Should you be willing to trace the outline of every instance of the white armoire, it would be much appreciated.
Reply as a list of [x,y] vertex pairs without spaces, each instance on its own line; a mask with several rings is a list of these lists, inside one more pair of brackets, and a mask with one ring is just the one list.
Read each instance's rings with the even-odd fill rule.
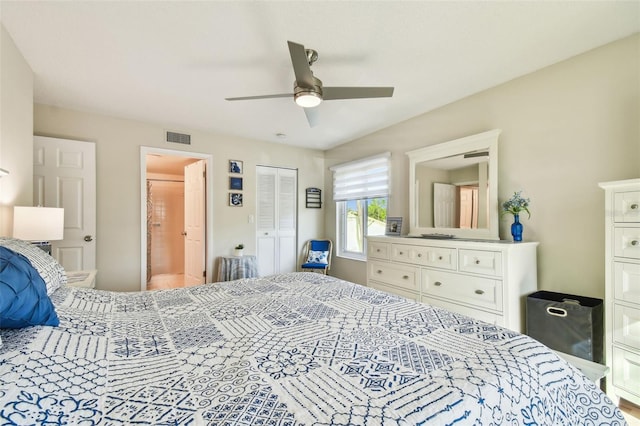
[[605,348],[606,363],[610,368],[606,383],[607,393],[616,403],[620,397],[640,406],[640,178],[621,181],[600,183],[599,186],[605,190]]

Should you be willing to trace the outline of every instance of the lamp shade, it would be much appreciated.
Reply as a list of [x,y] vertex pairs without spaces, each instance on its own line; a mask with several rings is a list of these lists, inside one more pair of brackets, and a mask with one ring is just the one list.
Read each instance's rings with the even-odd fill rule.
[[34,241],[41,242],[57,240],[62,240],[64,232],[64,208],[59,208],[14,206],[14,216],[13,237],[27,241]]

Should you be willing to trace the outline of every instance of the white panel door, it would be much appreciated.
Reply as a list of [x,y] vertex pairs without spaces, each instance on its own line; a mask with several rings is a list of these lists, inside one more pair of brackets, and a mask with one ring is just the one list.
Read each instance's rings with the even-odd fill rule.
[[206,206],[205,184],[206,176],[206,164],[204,160],[200,160],[186,166],[184,170],[185,198],[185,212],[184,216],[185,226],[185,245],[184,249],[185,257],[185,280],[188,285],[201,284],[205,282],[206,272],[205,258],[206,260],[205,246],[206,226],[205,228]]
[[270,167],[258,166],[256,171],[257,181],[257,212],[256,216],[257,256],[260,276],[265,276],[277,273],[292,272],[297,271],[297,171],[290,169],[282,169]]
[[34,136],[34,205],[64,208],[64,239],[60,241],[52,241],[52,254],[67,271],[96,269],[96,174],[95,143],[46,137]]

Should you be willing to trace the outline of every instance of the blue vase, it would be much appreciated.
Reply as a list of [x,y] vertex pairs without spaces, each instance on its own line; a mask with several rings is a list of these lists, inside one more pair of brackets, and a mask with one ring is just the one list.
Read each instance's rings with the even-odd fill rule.
[[519,216],[518,214],[514,214],[514,222],[511,226],[511,233],[513,237],[514,242],[518,242],[522,241],[522,238],[523,226],[519,221]]

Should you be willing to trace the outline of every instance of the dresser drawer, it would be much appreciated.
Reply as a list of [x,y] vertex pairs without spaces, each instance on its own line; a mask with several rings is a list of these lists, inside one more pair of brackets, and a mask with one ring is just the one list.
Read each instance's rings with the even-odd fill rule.
[[614,304],[613,309],[613,318],[614,340],[615,344],[622,344],[634,349],[640,351],[640,309],[632,308],[622,305]]
[[614,194],[614,221],[622,223],[636,222],[640,222],[640,191],[630,191],[626,192],[619,192]]
[[481,321],[500,326],[505,326],[504,321],[504,317],[501,315],[484,311],[466,306],[453,303],[438,299],[433,298],[426,296],[422,296],[421,301],[423,303],[446,309]]
[[389,293],[412,300],[418,302],[419,298],[418,293],[414,291],[405,290],[397,287],[393,287],[389,285],[375,281],[369,281],[368,286],[377,290],[383,291]]
[[390,249],[391,244],[387,243],[377,242],[368,242],[367,246],[368,258],[375,258],[380,259],[387,260],[389,259]]
[[457,258],[457,250],[447,248],[418,246],[398,244],[392,244],[391,254],[390,256],[391,260],[396,261],[412,263],[422,266],[429,266],[452,270],[456,270]]
[[422,290],[423,294],[430,296],[447,299],[453,302],[463,303],[496,311],[502,311],[502,281],[485,278],[475,277],[440,271],[435,271],[422,269]]
[[400,244],[392,244],[391,247],[390,258],[392,261],[409,262],[411,261],[411,253],[415,248],[415,246],[412,246]]
[[502,256],[501,252],[493,251],[469,250],[465,249],[459,249],[459,271],[482,274],[494,276],[502,276]]
[[406,265],[401,265],[384,262],[372,261],[368,263],[368,274],[369,280],[374,280],[382,283],[389,284],[408,290],[417,291],[419,290],[419,284],[418,280],[419,274],[419,268]]
[[620,348],[614,347],[612,364],[614,367],[612,372],[614,385],[640,398],[640,354],[631,352]]
[[637,304],[640,309],[640,264],[635,264],[619,262],[614,262],[614,298],[617,300]]
[[640,227],[636,228],[628,227],[614,228],[614,255],[617,257],[622,257],[636,259],[640,259]]

